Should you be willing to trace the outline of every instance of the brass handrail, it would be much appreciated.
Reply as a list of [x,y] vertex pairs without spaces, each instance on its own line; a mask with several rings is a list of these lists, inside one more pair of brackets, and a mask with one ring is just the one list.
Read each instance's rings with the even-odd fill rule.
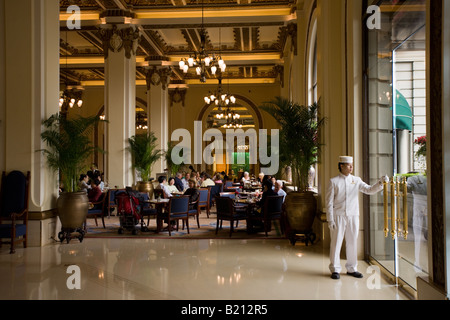
[[[395,240],[396,236],[401,234],[406,241],[408,237],[408,225],[407,186],[407,181],[406,177],[392,177],[389,182],[384,182],[383,189],[384,187],[384,233],[387,239],[390,230],[391,232],[392,239]],[[391,224],[391,228],[389,231],[389,185],[390,187],[391,217],[390,216]],[[396,212],[401,209],[401,204],[403,204],[403,214]],[[403,222],[403,231],[400,227]]]

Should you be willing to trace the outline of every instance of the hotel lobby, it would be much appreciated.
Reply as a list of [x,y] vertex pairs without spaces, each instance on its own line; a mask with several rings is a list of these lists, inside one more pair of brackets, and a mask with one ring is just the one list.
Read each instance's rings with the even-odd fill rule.
[[[153,300],[210,301],[385,300],[447,300],[450,296],[450,138],[450,0],[129,0],[0,0],[0,169],[7,174],[15,170],[30,174],[28,198],[27,248],[17,243],[13,255],[7,242],[0,247],[0,300]],[[228,221],[218,235],[212,231],[209,237],[147,232],[120,234],[101,232],[118,227],[117,211],[105,218],[106,228],[88,218],[87,234],[83,240],[58,241],[62,225],[56,205],[64,186],[41,150],[48,147],[42,138],[43,121],[58,113],[66,119],[94,117],[104,120],[96,124],[88,138],[95,149],[85,160],[85,174],[94,164],[108,189],[137,188],[140,177],[134,167],[128,141],[136,135],[154,133],[157,148],[166,153],[171,146],[182,144],[191,155],[178,170],[184,172],[226,173],[238,183],[245,171],[256,179],[261,171],[283,181],[287,197],[298,192],[298,181],[290,166],[270,167],[280,160],[260,146],[265,142],[273,148],[276,135],[285,127],[267,111],[266,104],[279,97],[309,108],[317,104],[317,117],[325,120],[316,139],[321,147],[315,163],[309,169],[308,189],[316,204],[311,228],[315,236],[314,243],[292,242],[273,225],[277,235],[247,234],[244,222],[228,236]],[[359,235],[357,239],[358,270],[364,277],[359,280],[343,272],[337,281],[330,278],[330,231],[327,219],[326,192],[331,179],[339,175],[338,164],[341,155],[353,157],[353,175],[372,186],[386,176],[390,179],[379,194],[359,196]],[[162,156],[150,167],[154,188],[159,176],[174,176],[169,158]],[[251,138],[218,146],[218,137],[226,141],[228,130],[255,133],[254,142]],[[199,231],[194,221],[189,223],[193,233],[215,226],[217,205],[209,217],[203,209]],[[345,244],[341,253],[342,267],[347,262]],[[0,209],[9,200],[2,196]]]

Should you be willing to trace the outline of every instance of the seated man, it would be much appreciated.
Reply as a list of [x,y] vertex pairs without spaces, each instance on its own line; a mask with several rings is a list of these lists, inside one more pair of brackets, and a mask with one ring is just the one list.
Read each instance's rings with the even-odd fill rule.
[[174,178],[175,183],[174,184],[177,189],[181,192],[184,191],[184,185],[182,180],[182,176],[183,177],[181,172],[177,172],[175,177]]
[[166,180],[167,181],[165,176],[160,176],[158,179],[159,185],[155,188],[158,189],[162,189],[164,193],[165,196],[163,197],[168,198],[172,197],[172,195],[169,189],[165,184]]
[[[183,186],[183,190],[187,190],[189,187],[189,181],[191,177],[190,178],[190,173],[187,172],[183,178],[182,179]],[[197,186],[197,184],[196,180],[194,180],[196,184]]]
[[283,189],[283,181],[279,180],[277,180],[275,184],[275,186],[274,190],[278,195],[279,196],[283,196],[283,202],[285,202],[285,199],[287,194]]
[[203,173],[201,176],[201,188],[206,188],[210,186],[215,186],[215,182],[211,179],[210,175],[206,173]]

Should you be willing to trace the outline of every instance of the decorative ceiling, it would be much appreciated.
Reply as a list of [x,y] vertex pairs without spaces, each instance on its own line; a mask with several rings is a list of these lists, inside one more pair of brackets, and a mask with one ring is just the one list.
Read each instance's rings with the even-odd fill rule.
[[[222,77],[233,83],[272,83],[280,79],[284,62],[283,54],[288,36],[295,38],[296,25],[295,0],[60,0],[60,48],[61,82],[73,85],[100,85],[104,80],[104,60],[103,45],[98,32],[102,23],[101,17],[105,14],[130,15],[132,23],[136,25],[141,34],[136,56],[137,71],[136,76],[137,81],[145,81],[145,71],[148,66],[148,58],[155,59],[162,57],[168,61],[172,70],[171,83],[195,84],[198,77],[192,69],[185,75],[179,68],[178,63],[180,59],[188,56],[200,48],[200,29],[204,26],[206,33],[206,48],[209,52],[220,53],[227,64],[227,68]],[[81,9],[81,29],[68,29],[67,24],[68,14],[66,9],[73,4]],[[218,76],[208,74],[207,80],[214,79]]]

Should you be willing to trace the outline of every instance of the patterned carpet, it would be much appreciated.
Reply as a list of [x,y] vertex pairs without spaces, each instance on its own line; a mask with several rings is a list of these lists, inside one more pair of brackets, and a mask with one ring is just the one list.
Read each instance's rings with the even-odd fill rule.
[[[95,225],[95,219],[88,219],[87,226],[87,232],[84,238],[133,238],[137,237],[141,238],[158,239],[166,238],[169,239],[185,238],[192,239],[230,239],[230,225],[228,221],[223,222],[222,227],[216,235],[216,225],[217,219],[213,209],[209,218],[204,210],[200,216],[200,228],[198,228],[196,219],[192,218],[189,221],[190,234],[188,234],[187,229],[182,230],[182,225],[181,220],[179,230],[172,230],[170,238],[168,231],[162,231],[156,234],[156,222],[155,218],[151,218],[147,227],[147,217],[144,218],[144,224],[149,230],[141,231],[141,224],[136,225],[137,234],[133,235],[131,230],[125,229],[123,234],[119,234],[120,224],[120,220],[118,216],[105,217],[105,228],[103,228],[101,219],[98,219],[98,226]],[[270,239],[279,239],[285,237],[280,232],[280,228],[278,222],[274,222],[271,230],[266,237],[264,232],[248,234],[247,231],[246,221],[239,221],[238,228],[235,227],[231,239],[259,239],[263,238]],[[162,227],[166,227],[165,223]]]

